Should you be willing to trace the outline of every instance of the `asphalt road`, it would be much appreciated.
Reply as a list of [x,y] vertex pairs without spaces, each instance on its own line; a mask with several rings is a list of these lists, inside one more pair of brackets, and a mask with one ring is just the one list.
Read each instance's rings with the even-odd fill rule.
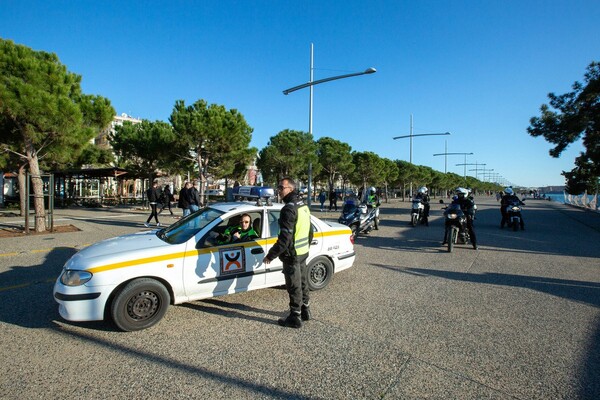
[[[107,237],[142,230],[147,213],[124,209],[80,210],[56,210],[56,224],[74,224],[81,232],[0,239],[0,399],[95,399],[99,398],[246,399],[599,399],[600,391],[600,215],[551,202],[529,200],[524,212],[526,231],[500,230],[498,204],[494,199],[479,198],[476,225],[480,249],[459,245],[451,255],[440,245],[443,233],[439,204],[432,205],[431,226],[408,227],[408,204],[397,201],[382,205],[381,229],[356,240],[357,260],[353,268],[337,274],[328,288],[312,294],[313,319],[298,331],[279,327],[275,320],[284,314],[288,296],[281,287],[217,298],[171,307],[162,322],[151,329],[129,333],[118,332],[109,322],[70,323],[59,318],[51,287],[65,261],[80,248]],[[19,217],[0,217],[0,227],[19,223]],[[314,211],[319,217],[336,218],[336,213]]]

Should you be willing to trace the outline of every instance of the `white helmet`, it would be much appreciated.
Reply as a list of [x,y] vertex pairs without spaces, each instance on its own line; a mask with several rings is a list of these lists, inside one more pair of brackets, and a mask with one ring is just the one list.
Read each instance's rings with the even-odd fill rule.
[[376,188],[374,187],[370,187],[369,189],[369,193],[374,193],[372,194],[376,193]]
[[459,196],[460,197],[466,197],[468,194],[469,193],[468,190],[462,187],[459,187],[455,189],[455,194]]
[[514,193],[513,189],[509,187],[504,190],[505,194],[509,195],[513,195]]
[[424,187],[419,188],[418,193],[425,194],[427,194],[428,190],[427,187],[423,186]]

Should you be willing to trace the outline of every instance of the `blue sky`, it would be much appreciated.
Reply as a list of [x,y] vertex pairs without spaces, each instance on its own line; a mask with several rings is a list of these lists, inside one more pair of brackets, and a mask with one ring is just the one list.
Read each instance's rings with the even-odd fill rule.
[[[582,81],[585,70],[591,61],[600,61],[600,2],[591,0],[499,1],[265,1],[49,1],[7,0],[0,2],[0,36],[32,48],[56,53],[70,71],[82,75],[84,92],[109,98],[117,112],[151,120],[167,121],[176,100],[183,99],[189,104],[199,99],[239,110],[254,129],[252,145],[260,149],[268,144],[269,138],[286,129],[308,131],[309,89],[283,95],[283,90],[309,81],[311,42],[314,46],[314,80],[376,67],[377,73],[322,84],[314,87],[313,130],[315,140],[326,135],[348,143],[356,151],[371,151],[390,159],[409,160],[409,139],[393,140],[392,137],[410,134],[410,114],[414,119],[413,135],[451,131],[451,135],[413,138],[413,162],[444,172],[444,157],[432,154],[447,152],[473,152],[466,162],[482,164],[515,185],[530,186],[563,185],[561,171],[573,169],[573,161],[582,148],[579,142],[569,147],[558,160],[547,155],[551,146],[542,138],[531,138],[526,131],[530,117],[539,115],[539,105],[548,102],[547,93],[567,93],[575,81]],[[463,175],[464,156],[448,156],[448,171]]]

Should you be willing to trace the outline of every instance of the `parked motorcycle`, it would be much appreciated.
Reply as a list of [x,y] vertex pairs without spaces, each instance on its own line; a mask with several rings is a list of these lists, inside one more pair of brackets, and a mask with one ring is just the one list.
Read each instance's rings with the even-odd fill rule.
[[444,240],[447,244],[448,248],[448,252],[452,252],[455,244],[466,244],[470,242],[470,239],[467,227],[467,221],[466,216],[458,204],[453,203],[446,207],[444,213],[445,227],[445,233]]
[[506,208],[506,213],[508,222],[508,226],[513,228],[513,231],[518,231],[519,227],[524,231],[524,224],[521,213],[521,202],[517,201],[511,201]]
[[359,203],[357,199],[347,199],[344,203],[341,215],[338,220],[339,223],[349,226],[351,229],[353,238],[359,233],[368,233],[374,229],[378,229],[379,223],[379,207],[369,207],[363,203]]
[[412,201],[411,216],[411,225],[414,227],[418,225],[420,223],[424,223],[424,213],[425,207],[423,203],[420,199],[413,199]]

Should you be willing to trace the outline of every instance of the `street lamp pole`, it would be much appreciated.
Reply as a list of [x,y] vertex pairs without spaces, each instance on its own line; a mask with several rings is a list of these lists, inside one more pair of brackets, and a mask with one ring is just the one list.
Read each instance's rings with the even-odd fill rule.
[[[430,136],[451,135],[451,132],[439,133],[435,133],[421,134],[413,135],[413,116],[411,113],[410,118],[410,134],[401,136],[393,137],[394,140],[405,138],[410,138],[410,143],[409,162],[412,166],[413,162],[412,160],[413,146],[413,137]],[[412,180],[410,183],[410,196],[412,199]]]
[[[475,167],[474,172],[475,170],[475,176],[477,179],[478,173],[478,166],[482,166],[481,165],[485,166],[487,164],[483,164],[475,162],[476,163],[455,164],[457,165],[455,166],[460,166],[465,165],[465,167],[468,166],[472,166],[474,165]],[[473,170],[469,170],[472,171],[474,171]]]
[[[375,73],[376,69],[371,67],[361,72],[357,72],[353,73],[330,77],[314,81],[313,78],[313,73],[314,69],[313,64],[314,59],[313,54],[314,47],[312,42],[311,44],[310,51],[310,67],[309,82],[284,90],[283,93],[285,95],[304,88],[309,87],[309,134],[312,135],[313,115],[313,86],[335,80]],[[308,205],[310,208],[311,202],[311,192],[312,170],[312,163],[309,163],[309,170],[308,193]]]
[[473,155],[474,153],[451,153],[446,152],[444,153],[433,154],[433,156],[437,156],[446,155],[444,156],[451,155],[464,155],[465,164],[464,170],[464,174],[463,176],[465,180],[465,184],[466,182],[466,159],[467,155]]

